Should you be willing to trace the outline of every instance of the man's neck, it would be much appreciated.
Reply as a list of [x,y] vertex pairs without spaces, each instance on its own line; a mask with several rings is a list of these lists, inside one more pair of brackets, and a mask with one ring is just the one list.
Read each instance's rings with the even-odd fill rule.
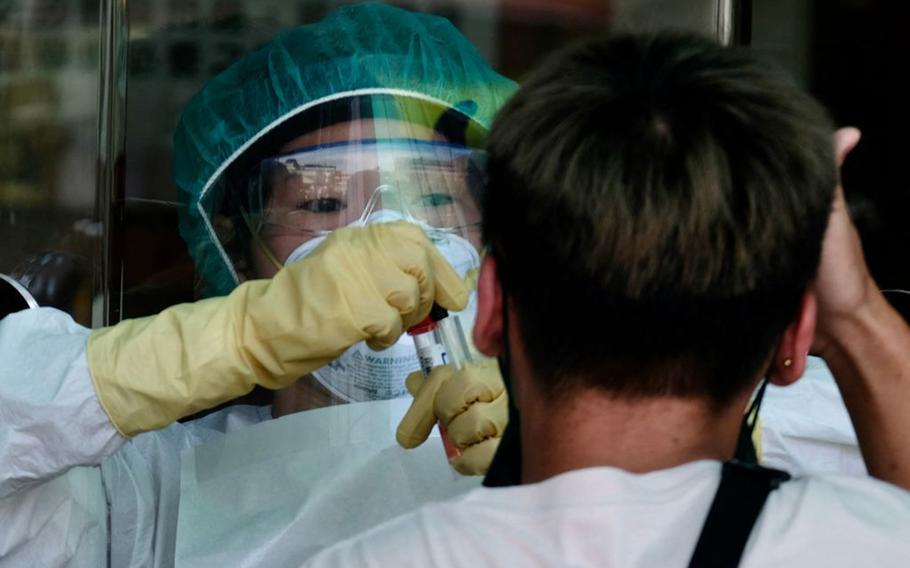
[[522,421],[523,483],[534,483],[571,470],[597,466],[610,466],[636,473],[641,473],[663,469],[702,459],[726,460],[732,457],[747,397],[721,411],[713,410],[706,401],[673,397],[630,399],[617,398],[597,389],[584,389],[556,403],[541,396],[523,397]]

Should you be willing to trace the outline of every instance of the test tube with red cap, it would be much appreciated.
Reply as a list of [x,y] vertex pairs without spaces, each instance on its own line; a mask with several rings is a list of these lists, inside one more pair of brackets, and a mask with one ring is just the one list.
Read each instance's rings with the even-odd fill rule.
[[422,371],[428,377],[434,367],[444,365],[449,362],[446,348],[438,322],[448,316],[447,310],[434,304],[430,314],[422,321],[406,331],[413,339]]
[[[451,363],[445,336],[452,334],[451,324],[446,323],[452,319],[444,308],[434,304],[430,314],[418,324],[410,328],[406,331],[413,339],[422,371],[428,377],[435,367]],[[451,460],[461,455],[461,449],[449,440],[445,426],[439,424],[440,435],[442,439],[447,458]],[[458,369],[464,362],[459,361]]]

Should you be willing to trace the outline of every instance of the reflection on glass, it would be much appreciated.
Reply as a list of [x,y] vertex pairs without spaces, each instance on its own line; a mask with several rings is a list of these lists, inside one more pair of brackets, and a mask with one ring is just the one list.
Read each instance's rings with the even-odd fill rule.
[[178,77],[183,77],[192,76],[198,73],[199,53],[198,44],[193,41],[189,40],[176,42],[170,46],[168,58],[169,67],[171,76]]
[[[151,0],[130,3],[130,29],[126,156],[126,226],[122,235],[123,265],[123,317],[146,315],[174,301],[193,299],[194,275],[185,248],[178,235],[171,165],[172,135],[184,103],[210,78],[228,67],[234,60],[264,44],[281,30],[320,20],[340,5],[353,3],[349,0],[221,0],[199,1],[177,0]],[[433,12],[448,17],[501,72],[518,79],[545,54],[571,40],[603,29],[610,17],[609,0],[570,0],[562,2],[542,2],[538,0],[402,0],[389,3],[408,9]],[[155,243],[156,255],[150,255],[149,242]]]
[[1,3],[0,12],[0,243],[0,271],[17,277],[48,305],[54,305],[72,312],[81,323],[91,323],[91,280],[98,229],[93,221],[95,201],[95,177],[98,98],[98,3],[79,0],[21,0]]

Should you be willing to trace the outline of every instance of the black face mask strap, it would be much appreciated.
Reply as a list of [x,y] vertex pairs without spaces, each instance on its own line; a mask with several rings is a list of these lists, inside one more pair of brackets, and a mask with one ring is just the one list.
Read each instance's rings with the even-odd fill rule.
[[515,398],[511,379],[509,337],[508,331],[509,327],[508,297],[504,289],[501,289],[502,295],[502,338],[503,344],[502,353],[498,359],[499,367],[508,396],[509,420],[501,441],[493,460],[483,481],[483,485],[489,487],[499,487],[512,486],[521,484],[521,473],[522,453],[520,435],[520,419],[518,411],[515,405]]
[[739,565],[755,523],[761,512],[769,494],[790,478],[788,473],[758,465],[756,452],[752,440],[752,433],[756,427],[761,404],[768,382],[766,377],[762,382],[743,418],[735,458],[723,464],[720,483],[689,564],[689,568],[735,567]]
[[753,433],[758,421],[759,412],[765,391],[768,383],[768,379],[764,377],[749,407],[743,417],[739,434],[739,438],[734,456],[734,460],[745,464],[758,464],[758,458],[753,439]]

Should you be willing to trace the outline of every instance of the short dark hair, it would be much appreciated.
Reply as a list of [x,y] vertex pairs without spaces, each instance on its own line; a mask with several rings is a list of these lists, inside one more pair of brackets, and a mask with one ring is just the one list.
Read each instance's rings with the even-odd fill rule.
[[777,339],[796,312],[805,289],[816,272],[836,182],[831,122],[818,102],[740,49],[725,48],[701,37],[678,35],[612,36],[587,41],[557,54],[534,72],[495,118],[489,141],[489,186],[484,196],[484,239],[495,257],[503,289],[516,308],[521,334],[531,363],[553,394],[565,390],[567,383],[601,387],[616,395],[705,397],[722,405],[745,390],[766,364]]

